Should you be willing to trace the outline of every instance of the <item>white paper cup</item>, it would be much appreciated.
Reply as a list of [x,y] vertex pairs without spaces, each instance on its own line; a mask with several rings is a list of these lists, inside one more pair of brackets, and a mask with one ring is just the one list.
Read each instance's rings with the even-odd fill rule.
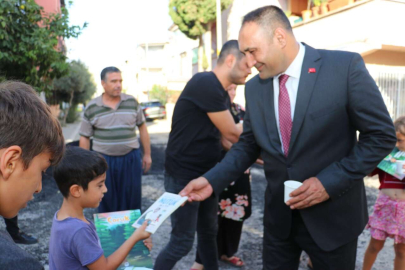
[[302,185],[302,183],[294,180],[288,180],[284,182],[284,191],[285,189],[284,196],[284,202],[286,203],[291,197],[289,195],[291,192],[298,188]]
[[405,163],[405,160],[396,160],[396,173],[401,175],[405,174],[405,169],[403,167]]

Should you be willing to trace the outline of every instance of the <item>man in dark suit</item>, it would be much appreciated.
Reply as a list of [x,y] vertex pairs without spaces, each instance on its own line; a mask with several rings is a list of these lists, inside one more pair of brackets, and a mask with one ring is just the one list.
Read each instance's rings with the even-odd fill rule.
[[[246,84],[246,113],[242,135],[221,163],[199,178],[192,181],[180,194],[189,196],[191,201],[205,200],[212,192],[219,194],[235,177],[243,172],[261,155],[268,184],[265,195],[263,258],[263,268],[280,270],[298,269],[300,253],[305,250],[312,260],[314,269],[354,269],[358,236],[363,230],[368,219],[366,199],[363,177],[372,171],[376,166],[394,147],[396,140],[394,128],[377,86],[369,74],[360,55],[341,51],[318,50],[296,41],[289,22],[281,9],[273,6],[266,6],[253,11],[244,17],[239,36],[239,48],[246,56],[250,66],[255,66],[260,73]],[[291,194],[292,199],[284,203],[284,182],[290,179],[299,181],[304,184]]]

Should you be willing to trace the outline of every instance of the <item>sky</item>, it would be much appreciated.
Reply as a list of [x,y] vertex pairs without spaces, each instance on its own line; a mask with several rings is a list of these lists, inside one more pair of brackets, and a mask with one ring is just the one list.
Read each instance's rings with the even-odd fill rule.
[[71,60],[81,60],[87,66],[94,77],[96,83],[99,85],[99,74],[104,67],[111,66],[116,66],[119,68],[124,68],[126,60],[134,59],[136,48],[139,43],[149,42],[162,39],[167,40],[167,32],[172,23],[170,16],[168,14],[168,0],[73,0],[72,5],[66,4],[69,11],[69,24],[82,26],[86,21],[88,25],[77,39],[72,38],[65,41],[68,52],[68,58]]

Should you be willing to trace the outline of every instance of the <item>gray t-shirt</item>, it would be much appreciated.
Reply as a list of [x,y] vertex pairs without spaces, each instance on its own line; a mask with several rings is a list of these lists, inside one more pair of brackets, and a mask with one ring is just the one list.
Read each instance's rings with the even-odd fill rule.
[[4,231],[0,231],[0,269],[5,270],[11,269],[14,270],[44,270],[43,266],[30,254],[16,245],[8,233]]
[[135,129],[145,123],[145,118],[141,107],[134,97],[121,93],[121,100],[115,110],[103,104],[102,96],[97,97],[89,102],[84,112],[83,119],[79,132],[80,135],[88,138],[93,137],[93,150],[106,155],[113,156],[122,156],[127,154],[134,149],[138,149],[140,147],[138,138]]

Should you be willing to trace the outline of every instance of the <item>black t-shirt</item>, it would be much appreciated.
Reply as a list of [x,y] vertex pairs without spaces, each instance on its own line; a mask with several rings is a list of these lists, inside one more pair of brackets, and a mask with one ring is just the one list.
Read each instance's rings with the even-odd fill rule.
[[202,175],[210,169],[215,166],[221,157],[221,151],[220,132],[210,120],[207,113],[212,112],[219,112],[228,110],[229,106],[229,96],[213,72],[203,72],[197,74],[192,77],[181,94],[177,102],[173,113],[172,126],[166,151],[166,155],[165,170],[173,177],[189,181]]

